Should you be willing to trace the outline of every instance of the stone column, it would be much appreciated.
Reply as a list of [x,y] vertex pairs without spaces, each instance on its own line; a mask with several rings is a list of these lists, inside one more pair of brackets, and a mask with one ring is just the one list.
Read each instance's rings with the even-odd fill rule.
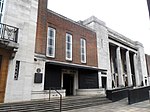
[[116,51],[117,61],[117,68],[119,81],[119,85],[120,87],[124,87],[125,85],[123,78],[123,71],[122,62],[121,58],[120,47],[117,47]]
[[101,76],[101,72],[98,72],[98,82],[99,88],[102,88],[102,83]]
[[137,60],[137,55],[135,53],[133,56],[134,62],[134,66],[135,76],[136,82],[136,86],[140,86],[141,85],[140,82],[138,69]]
[[130,60],[129,51],[126,51],[126,60],[127,72],[128,84],[129,88],[131,86],[133,86],[132,77],[131,73],[131,69]]

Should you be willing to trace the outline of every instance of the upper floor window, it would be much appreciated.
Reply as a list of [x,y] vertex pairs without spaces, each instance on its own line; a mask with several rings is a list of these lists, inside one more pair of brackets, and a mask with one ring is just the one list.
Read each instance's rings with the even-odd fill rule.
[[53,57],[54,59],[55,55],[55,36],[56,30],[54,28],[48,27],[47,40],[47,50],[46,55],[49,57]]
[[81,57],[81,61],[82,63],[86,63],[86,40],[85,39],[81,39],[80,41],[80,45],[81,49],[80,47]]
[[72,59],[72,35],[67,33],[66,36],[66,60],[67,60],[71,61]]
[[4,5],[4,0],[0,0],[0,21],[1,23],[3,9]]

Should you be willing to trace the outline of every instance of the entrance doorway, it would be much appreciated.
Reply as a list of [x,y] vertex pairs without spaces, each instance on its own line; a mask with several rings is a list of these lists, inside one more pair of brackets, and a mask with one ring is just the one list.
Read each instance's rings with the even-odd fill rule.
[[69,96],[73,95],[74,79],[74,75],[72,74],[63,74],[63,89],[66,89],[66,96]]

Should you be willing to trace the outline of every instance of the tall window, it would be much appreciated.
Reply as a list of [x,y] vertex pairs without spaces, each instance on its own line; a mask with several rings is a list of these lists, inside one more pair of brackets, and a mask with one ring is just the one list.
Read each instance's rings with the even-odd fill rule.
[[72,61],[72,35],[67,33],[66,36],[66,60]]
[[1,23],[3,9],[4,4],[4,0],[0,0],[0,21]]
[[48,31],[47,40],[47,51],[46,55],[49,57],[53,57],[54,59],[55,55],[55,36],[56,30],[54,28],[48,27]]
[[15,69],[14,80],[18,80],[19,74],[20,62],[21,61],[16,61]]
[[81,39],[80,42],[81,51],[80,49],[81,52],[81,63],[86,63],[86,40],[85,39]]

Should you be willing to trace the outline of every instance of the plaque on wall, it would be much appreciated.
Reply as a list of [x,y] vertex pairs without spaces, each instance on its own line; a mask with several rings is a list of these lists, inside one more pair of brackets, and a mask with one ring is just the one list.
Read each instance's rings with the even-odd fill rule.
[[35,73],[34,82],[35,83],[42,83],[42,78],[43,74],[41,73]]

